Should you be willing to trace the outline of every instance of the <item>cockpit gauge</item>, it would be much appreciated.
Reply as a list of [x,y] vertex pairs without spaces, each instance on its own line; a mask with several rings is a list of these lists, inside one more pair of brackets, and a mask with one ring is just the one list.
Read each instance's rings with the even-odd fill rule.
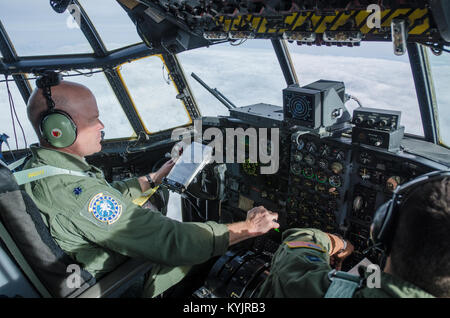
[[310,153],[314,153],[314,155],[317,151],[317,146],[312,142],[308,142],[306,145],[306,150]]
[[326,169],[328,166],[328,161],[326,159],[322,158],[318,161],[319,168],[320,167],[322,169]]
[[345,159],[345,152],[341,150],[338,150],[335,155],[336,159],[340,161]]
[[339,188],[342,184],[341,178],[339,176],[335,175],[334,175],[329,178],[329,183],[332,187]]
[[301,162],[303,159],[303,154],[300,152],[296,152],[294,156],[294,160],[297,162]]
[[373,159],[371,155],[370,154],[366,152],[363,152],[361,153],[359,158],[361,163],[366,165],[371,163]]
[[329,146],[325,144],[324,144],[320,146],[319,151],[320,156],[325,157],[329,156],[330,152],[331,151]]
[[312,168],[306,167],[303,170],[303,174],[306,178],[310,179],[314,177],[314,172]]
[[327,181],[327,177],[326,173],[322,171],[318,171],[316,177],[317,181],[320,183],[325,183]]
[[300,175],[301,173],[301,168],[300,166],[296,164],[292,164],[291,167],[291,172],[295,175]]
[[307,154],[304,158],[304,161],[309,165],[314,165],[315,161],[314,155],[313,157],[311,154]]

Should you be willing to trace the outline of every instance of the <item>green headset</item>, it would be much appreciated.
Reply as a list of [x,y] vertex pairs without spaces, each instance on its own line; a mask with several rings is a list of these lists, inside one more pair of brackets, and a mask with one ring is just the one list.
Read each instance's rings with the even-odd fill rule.
[[374,216],[373,222],[371,226],[370,233],[371,240],[374,245],[381,246],[387,256],[389,254],[391,249],[393,240],[399,217],[400,211],[412,193],[426,183],[442,179],[446,177],[450,177],[450,170],[440,170],[438,171],[433,171],[422,175],[398,187],[393,193],[393,197],[378,208]]
[[69,114],[61,110],[55,109],[55,104],[51,95],[51,87],[59,84],[62,79],[60,74],[52,71],[46,71],[43,75],[39,76],[36,81],[37,87],[42,89],[47,102],[48,108],[41,116],[39,127],[40,134],[50,145],[56,148],[63,148],[68,147],[74,143],[77,137],[77,127]]

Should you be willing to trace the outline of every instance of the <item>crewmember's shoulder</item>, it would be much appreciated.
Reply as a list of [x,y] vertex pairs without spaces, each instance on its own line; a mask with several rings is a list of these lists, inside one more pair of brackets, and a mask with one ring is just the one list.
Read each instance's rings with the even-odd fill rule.
[[262,297],[323,297],[330,284],[327,274],[330,270],[328,250],[330,242],[326,233],[313,229],[292,229],[288,230],[283,233],[283,242],[274,255],[269,276],[261,288],[259,296]]

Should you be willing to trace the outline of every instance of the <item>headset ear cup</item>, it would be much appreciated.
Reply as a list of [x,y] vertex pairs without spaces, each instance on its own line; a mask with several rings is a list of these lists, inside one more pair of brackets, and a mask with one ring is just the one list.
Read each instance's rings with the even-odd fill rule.
[[59,111],[55,111],[48,114],[43,117],[40,127],[42,135],[53,147],[59,148],[63,148],[67,147],[71,145],[75,142],[77,135],[77,129],[75,124],[68,114]]
[[370,229],[370,235],[371,239],[374,244],[381,243],[385,245],[389,243],[388,240],[389,233],[391,229],[392,225],[392,216],[394,201],[392,198],[379,207],[376,212]]

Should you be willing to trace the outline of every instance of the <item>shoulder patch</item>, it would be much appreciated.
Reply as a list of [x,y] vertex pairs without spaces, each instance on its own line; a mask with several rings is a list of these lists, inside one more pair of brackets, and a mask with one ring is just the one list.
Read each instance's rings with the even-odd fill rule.
[[305,255],[305,256],[309,261],[314,262],[324,262],[323,260],[316,256],[310,255]]
[[91,215],[97,220],[103,223],[112,224],[117,221],[120,217],[122,213],[122,206],[112,195],[102,193],[98,193],[89,201],[88,210]]
[[310,242],[300,241],[289,241],[284,243],[290,248],[307,248],[317,250],[324,253],[327,251],[321,246]]

